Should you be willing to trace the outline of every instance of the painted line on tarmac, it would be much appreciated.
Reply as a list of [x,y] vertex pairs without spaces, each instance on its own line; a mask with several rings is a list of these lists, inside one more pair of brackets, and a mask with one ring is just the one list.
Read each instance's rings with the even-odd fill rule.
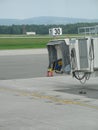
[[80,102],[81,101],[76,101],[68,99],[56,98],[58,97],[47,95],[41,94],[37,92],[29,92],[22,90],[18,90],[10,88],[6,88],[0,87],[0,91],[5,91],[17,93],[21,96],[25,96],[29,97],[27,96],[35,97],[39,99],[46,99],[51,101],[54,102],[62,104],[66,104],[77,105],[85,107],[94,109],[98,110],[98,106],[91,105],[83,102],[82,101]]

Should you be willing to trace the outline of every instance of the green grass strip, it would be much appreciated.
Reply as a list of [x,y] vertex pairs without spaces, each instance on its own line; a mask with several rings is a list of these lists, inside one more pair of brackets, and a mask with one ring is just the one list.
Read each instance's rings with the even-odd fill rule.
[[0,50],[5,49],[18,49],[33,48],[45,48],[47,43],[52,39],[50,38],[0,38]]

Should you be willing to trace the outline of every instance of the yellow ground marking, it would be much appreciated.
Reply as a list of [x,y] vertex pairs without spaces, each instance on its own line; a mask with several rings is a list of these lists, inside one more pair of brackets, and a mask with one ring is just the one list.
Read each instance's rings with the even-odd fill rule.
[[81,101],[82,102],[78,101],[75,101],[70,99],[66,99],[58,98],[54,96],[46,95],[41,94],[37,92],[30,92],[22,90],[18,90],[10,88],[5,88],[1,87],[3,88],[0,87],[0,91],[7,91],[17,93],[20,95],[24,96],[28,96],[35,97],[41,99],[47,99],[53,102],[59,103],[62,104],[69,104],[83,106],[89,108],[95,109],[98,110],[98,106],[91,105],[83,102]]

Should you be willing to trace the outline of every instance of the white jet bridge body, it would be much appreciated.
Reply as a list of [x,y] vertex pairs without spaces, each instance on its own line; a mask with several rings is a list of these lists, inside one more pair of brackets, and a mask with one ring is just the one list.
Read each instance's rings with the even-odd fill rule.
[[86,37],[88,38],[71,39],[66,39],[62,40],[62,39],[50,41],[47,45],[48,50],[49,60],[48,72],[53,72],[53,71],[57,73],[61,73],[72,74],[72,76],[81,81],[85,79],[86,81],[91,75],[94,76],[98,76],[98,37]]

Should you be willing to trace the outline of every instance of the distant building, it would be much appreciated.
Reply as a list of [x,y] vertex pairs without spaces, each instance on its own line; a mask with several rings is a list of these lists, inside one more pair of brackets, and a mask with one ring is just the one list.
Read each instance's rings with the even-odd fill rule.
[[36,35],[36,32],[26,32],[26,35]]
[[79,27],[78,30],[78,34],[86,34],[84,35],[89,34],[93,34],[97,35],[98,33],[98,25],[94,26],[86,27]]

